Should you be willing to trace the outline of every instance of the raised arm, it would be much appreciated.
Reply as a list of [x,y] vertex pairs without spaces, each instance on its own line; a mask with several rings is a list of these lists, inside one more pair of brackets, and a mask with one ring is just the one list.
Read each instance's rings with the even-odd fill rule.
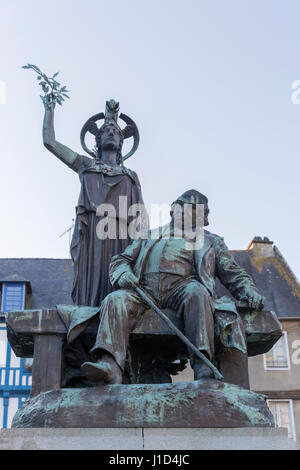
[[56,140],[55,136],[54,125],[54,108],[56,104],[52,103],[49,108],[49,104],[45,105],[45,112],[43,126],[43,143],[46,148],[60,159],[64,163],[73,168],[75,161],[78,156],[78,154]]

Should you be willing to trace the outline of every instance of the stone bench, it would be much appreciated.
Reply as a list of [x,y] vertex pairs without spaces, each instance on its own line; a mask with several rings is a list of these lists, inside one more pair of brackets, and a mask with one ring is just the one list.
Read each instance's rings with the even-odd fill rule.
[[[63,358],[62,347],[67,335],[67,328],[58,313],[57,309],[44,309],[40,310],[27,310],[5,313],[9,343],[17,357],[33,357],[32,384],[31,397],[45,391],[61,388]],[[242,303],[236,305],[242,318],[246,333],[248,352],[247,356],[236,350],[223,354],[218,359],[218,366],[226,382],[241,386],[249,389],[248,366],[248,357],[266,353],[282,335],[282,326],[273,312],[265,310],[259,312],[251,311]],[[169,328],[152,310],[147,310],[130,337],[130,349],[135,352],[135,362],[139,362],[145,353],[151,351],[167,357],[169,361],[177,361],[188,356],[185,346]],[[168,309],[164,311],[178,328],[183,328],[174,311]],[[91,333],[88,328],[81,335],[86,335]],[[93,335],[96,334],[95,326],[91,326]],[[139,368],[136,363],[135,369]]]

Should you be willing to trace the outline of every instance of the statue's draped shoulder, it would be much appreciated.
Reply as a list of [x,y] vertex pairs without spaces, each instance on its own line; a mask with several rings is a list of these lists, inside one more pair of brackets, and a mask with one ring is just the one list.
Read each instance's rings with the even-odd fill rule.
[[77,154],[77,155],[74,161],[70,166],[71,169],[78,173],[79,173],[79,171],[92,165],[93,159],[89,157],[83,155]]
[[73,163],[68,166],[80,175],[85,172],[88,171],[105,174],[105,175],[112,176],[127,174],[138,187],[141,193],[141,187],[137,173],[134,171],[122,166],[118,166],[113,168],[108,165],[104,164],[97,165],[94,159],[83,155],[77,154],[77,155]]

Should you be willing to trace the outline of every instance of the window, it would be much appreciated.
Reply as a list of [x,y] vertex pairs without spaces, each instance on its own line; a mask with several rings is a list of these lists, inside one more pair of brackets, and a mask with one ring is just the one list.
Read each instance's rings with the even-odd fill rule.
[[4,427],[4,407],[3,398],[0,397],[0,429]]
[[25,283],[18,283],[10,282],[8,283],[3,283],[2,298],[2,305],[1,310],[5,312],[17,310],[23,310],[25,301]]
[[0,324],[0,387],[5,385],[6,380],[7,368],[7,339],[6,328],[5,324],[1,323]]
[[12,423],[13,418],[18,409],[19,409],[27,398],[28,394],[27,393],[25,397],[15,395],[11,397],[1,398],[0,396],[0,429],[3,428],[10,428]]
[[27,371],[32,372],[33,362],[33,358],[24,358],[24,369]]
[[290,368],[290,364],[288,346],[287,336],[287,332],[283,332],[283,336],[278,340],[269,352],[263,355],[264,359],[264,368],[267,370],[273,369],[284,370],[282,369],[289,370]]
[[0,367],[5,367],[6,365],[7,343],[7,338],[6,329],[5,325],[0,323]]
[[32,377],[29,370],[24,367],[24,359],[16,356],[7,340],[6,329],[5,324],[0,322],[0,429],[10,427],[12,422],[13,417],[17,409],[22,405],[23,401],[28,397],[32,383]]
[[[30,366],[33,359],[26,359],[17,357],[11,347],[7,339],[6,326],[3,318],[0,318],[0,428],[7,428],[11,427],[12,420],[17,410],[29,395],[32,381]],[[25,303],[26,288],[24,282],[4,282],[2,283],[1,311],[5,312],[23,310]]]
[[18,397],[14,397],[9,399],[8,409],[7,418],[7,422],[6,427],[9,428],[11,427],[12,422],[13,418],[19,407],[19,401],[20,401]]
[[291,438],[296,439],[295,434],[294,424],[293,405],[292,400],[267,400],[268,405],[274,417],[275,425],[277,427],[282,427],[287,428],[288,432],[288,436]]

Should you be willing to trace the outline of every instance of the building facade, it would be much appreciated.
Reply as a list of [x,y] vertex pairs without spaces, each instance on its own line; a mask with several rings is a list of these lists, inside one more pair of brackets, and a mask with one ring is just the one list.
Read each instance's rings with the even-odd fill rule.
[[[256,392],[266,394],[269,407],[273,414],[276,426],[287,428],[288,435],[300,445],[300,286],[296,277],[277,247],[267,238],[255,237],[246,250],[232,250],[232,254],[236,260],[252,277],[258,289],[265,298],[265,309],[275,312],[282,325],[283,335],[268,353],[248,358],[250,389]],[[179,375],[175,377],[173,381],[192,380],[193,376],[192,371],[189,367]],[[218,286],[218,294],[223,295],[230,295],[223,286]]]
[[0,324],[0,426],[4,428],[10,427],[12,419],[16,411],[29,396],[31,385],[31,368],[32,360],[23,358],[16,357],[7,340],[6,329],[3,312],[10,311],[21,310],[25,308],[26,293],[30,294],[30,283],[21,278],[17,275],[12,275],[2,280],[1,301]]
[[73,272],[71,260],[56,259],[0,259],[0,303],[1,307],[0,314],[0,428],[9,428],[16,411],[29,396],[32,383],[32,358],[17,358],[7,340],[7,334],[4,313],[10,311],[15,311],[32,308],[36,309],[65,303],[72,304],[70,296]]
[[[249,377],[251,390],[267,395],[268,403],[278,427],[287,427],[289,436],[300,444],[300,286],[294,274],[276,246],[266,238],[255,237],[246,250],[232,250],[233,255],[238,263],[250,274],[259,290],[266,298],[265,309],[275,311],[283,327],[283,336],[267,354],[249,358]],[[7,340],[4,312],[29,308],[33,309],[52,308],[60,304],[73,304],[70,295],[72,286],[73,272],[71,259],[0,259],[0,286],[1,296],[0,331],[0,427],[10,427],[13,416],[16,411],[28,397],[30,392],[32,359],[16,357]],[[174,377],[174,381],[193,380],[192,370],[188,367],[185,371]],[[223,286],[217,285],[218,295],[230,295]]]
[[249,358],[249,370],[250,386],[252,390],[265,394],[268,398],[268,404],[274,416],[276,425],[280,427],[286,427],[288,430],[288,435],[300,444],[300,320],[289,319],[281,320],[283,331],[283,337],[277,342],[269,353],[259,356]]
[[280,339],[267,354],[249,358],[249,370],[250,388],[257,392],[264,393],[268,398],[268,404],[274,416],[276,426],[287,428],[289,436],[300,444],[300,285],[295,275],[278,249],[267,239],[262,240],[256,237],[248,248],[250,259],[257,273],[256,278],[260,277],[263,281],[258,285],[266,298],[266,308],[275,311],[282,325],[283,335]]

